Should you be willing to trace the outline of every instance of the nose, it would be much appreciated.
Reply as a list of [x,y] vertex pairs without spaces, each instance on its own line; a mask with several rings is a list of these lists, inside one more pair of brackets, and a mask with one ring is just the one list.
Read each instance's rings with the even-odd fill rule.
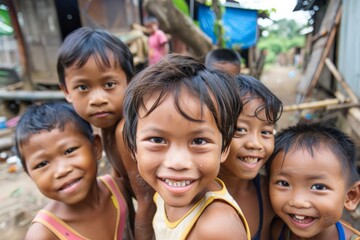
[[252,150],[256,150],[261,151],[263,150],[263,146],[260,139],[260,135],[259,137],[257,134],[249,134],[247,141],[245,143],[245,148]]
[[90,94],[91,94],[90,99],[90,105],[95,106],[101,106],[107,104],[108,102],[106,95],[105,90],[101,89],[93,89]]
[[178,170],[176,171],[186,170],[191,168],[192,161],[191,160],[191,155],[186,147],[182,147],[174,145],[173,145],[171,146],[170,146],[169,150],[165,157],[164,164],[165,167],[171,169]]
[[303,191],[293,191],[290,198],[289,203],[290,206],[296,208],[309,208],[311,207],[311,203],[310,203],[308,194]]
[[59,179],[66,176],[73,171],[73,169],[71,165],[66,162],[66,160],[62,159],[53,164],[55,164],[55,172],[54,177],[55,179]]

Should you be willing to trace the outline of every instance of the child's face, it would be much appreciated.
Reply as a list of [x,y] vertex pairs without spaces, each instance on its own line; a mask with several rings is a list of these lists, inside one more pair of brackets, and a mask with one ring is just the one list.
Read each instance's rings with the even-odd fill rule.
[[111,68],[101,69],[96,63],[94,57],[90,57],[86,64],[80,68],[77,68],[75,64],[65,70],[65,75],[66,89],[62,88],[68,102],[72,103],[77,113],[83,118],[91,124],[99,128],[105,128],[110,127],[117,123],[122,117],[122,102],[127,85],[127,80],[125,72],[119,67],[114,67],[114,62],[111,57],[109,62],[113,62]]
[[158,24],[154,22],[152,22],[145,25],[145,26],[150,34],[153,34],[158,28]]
[[[249,180],[254,179],[270,156],[274,149],[274,134],[273,136],[274,125],[267,122],[264,110],[257,116],[259,117],[254,116],[255,112],[259,105],[263,103],[261,99],[257,98],[250,101],[244,105],[243,110],[239,116],[237,122],[237,128],[233,139],[230,146],[230,152],[228,158],[222,165],[222,172],[230,176],[232,175],[244,180]],[[264,119],[262,121],[258,118]]]
[[[221,162],[225,160],[227,154],[221,152],[222,146],[222,136],[210,111],[205,106],[203,113],[203,122],[196,122],[187,120],[175,109],[173,95],[167,95],[163,102],[149,115],[143,118],[144,114],[144,110],[139,111],[140,117],[138,123],[136,141],[137,147],[136,158],[140,175],[157,191],[168,205],[174,207],[186,207],[203,196],[205,192],[209,190],[209,186],[213,186],[216,177],[218,173]],[[182,108],[195,119],[201,119],[201,107],[198,99],[183,91],[179,97]],[[151,107],[157,96],[150,96],[145,103],[148,110]]]
[[37,134],[33,134],[26,143],[22,145],[21,149],[25,160],[29,175],[43,195],[49,198],[69,204],[75,204],[83,200],[87,195],[92,186],[96,183],[97,167],[97,160],[100,159],[102,150],[100,138],[96,136],[93,145],[85,136],[81,134],[69,123],[63,131],[56,128],[49,132],[43,131]]
[[274,158],[270,168],[270,197],[273,208],[276,214],[283,219],[292,232],[300,237],[307,238],[315,236],[320,236],[330,229],[341,217],[347,193],[346,178],[343,174],[341,164],[336,156],[326,147],[320,145],[320,150],[314,148],[314,156],[311,156],[308,150],[298,149],[290,151],[283,160],[285,153],[281,152]]

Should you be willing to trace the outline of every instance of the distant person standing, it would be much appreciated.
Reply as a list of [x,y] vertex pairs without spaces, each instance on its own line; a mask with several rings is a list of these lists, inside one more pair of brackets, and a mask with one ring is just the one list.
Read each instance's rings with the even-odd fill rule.
[[159,30],[159,25],[158,20],[154,17],[147,17],[149,18],[145,19],[145,24],[144,24],[148,31],[150,35],[148,39],[148,59],[149,65],[152,65],[156,63],[168,54],[169,50],[168,43],[168,39],[165,33],[160,29]]

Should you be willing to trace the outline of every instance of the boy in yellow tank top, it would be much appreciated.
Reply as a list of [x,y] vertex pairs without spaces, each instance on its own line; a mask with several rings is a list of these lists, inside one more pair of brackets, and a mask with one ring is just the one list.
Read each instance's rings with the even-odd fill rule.
[[221,163],[226,159],[229,145],[234,133],[237,118],[242,107],[236,83],[229,75],[221,72],[207,70],[202,63],[190,57],[172,54],[156,64],[151,66],[137,75],[129,85],[124,97],[124,109],[125,123],[123,135],[126,142],[138,164],[139,173],[147,183],[155,189],[156,193],[154,199],[157,205],[157,210],[153,222],[156,239],[250,239],[250,232],[246,221],[239,207],[227,191],[222,181],[217,178]]

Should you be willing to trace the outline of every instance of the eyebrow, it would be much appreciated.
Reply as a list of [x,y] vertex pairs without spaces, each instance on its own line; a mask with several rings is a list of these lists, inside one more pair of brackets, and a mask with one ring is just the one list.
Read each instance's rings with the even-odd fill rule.
[[[192,134],[197,135],[202,134],[206,132],[211,132],[209,133],[214,134],[217,132],[213,129],[215,128],[208,127],[204,127],[204,128],[194,130],[189,133]],[[168,132],[167,130],[164,130],[158,127],[149,126],[151,127],[144,128],[143,127],[142,132],[155,132],[164,134]]]
[[[325,174],[315,174],[317,175],[311,174],[305,174],[307,173],[303,174],[304,175],[308,175],[304,178],[307,180],[318,180],[325,179],[329,178],[329,176]],[[281,170],[277,175],[288,177],[293,176],[295,175],[292,173],[291,174],[283,171]]]

